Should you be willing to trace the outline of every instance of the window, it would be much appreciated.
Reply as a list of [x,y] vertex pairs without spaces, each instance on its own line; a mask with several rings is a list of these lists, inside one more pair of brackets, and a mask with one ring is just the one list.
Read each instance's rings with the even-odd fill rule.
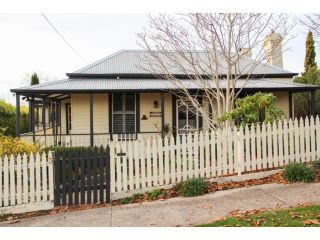
[[72,128],[71,125],[72,127],[71,120],[71,105],[72,104],[68,103],[66,105],[66,133],[69,134],[70,134],[70,132]]
[[117,93],[113,94],[113,132],[116,133],[133,133],[136,131],[136,127],[135,122],[136,124],[135,107],[135,94],[133,93]]
[[199,129],[199,118],[197,109],[193,106],[191,102],[185,101],[185,103],[181,102],[183,101],[178,100],[177,103],[177,119],[178,133],[180,134],[184,134],[189,132],[193,132]]

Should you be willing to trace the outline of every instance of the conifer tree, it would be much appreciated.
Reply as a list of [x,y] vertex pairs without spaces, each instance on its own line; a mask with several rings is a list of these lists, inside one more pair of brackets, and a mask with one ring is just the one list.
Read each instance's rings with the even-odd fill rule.
[[305,72],[307,72],[312,68],[317,66],[317,64],[315,60],[316,55],[314,43],[313,35],[311,31],[309,31],[307,36],[305,45],[306,47],[306,52],[304,64]]
[[39,78],[37,74],[37,73],[34,72],[31,77],[31,83],[29,84],[34,85],[39,84]]

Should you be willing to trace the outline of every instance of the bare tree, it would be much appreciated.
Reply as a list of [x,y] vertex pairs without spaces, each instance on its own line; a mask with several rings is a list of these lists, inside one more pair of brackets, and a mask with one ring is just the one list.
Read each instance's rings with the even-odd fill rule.
[[[235,13],[217,14],[204,14],[192,13],[172,15],[162,14],[155,16],[149,16],[149,27],[142,32],[138,34],[139,39],[138,43],[147,53],[142,57],[140,67],[154,74],[160,75],[170,83],[170,89],[191,111],[195,111],[208,122],[209,128],[214,129],[217,125],[217,118],[224,113],[233,109],[235,100],[248,80],[256,73],[255,68],[273,54],[273,52],[264,50],[264,42],[266,35],[275,32],[280,36],[279,41],[274,43],[274,50],[280,43],[285,44],[289,32],[291,28],[287,15],[279,14],[275,15],[250,13],[246,14]],[[190,84],[194,86],[194,91],[190,91]],[[202,103],[198,99],[198,95],[202,95]],[[208,108],[212,108],[212,114],[209,114]],[[253,52],[254,57],[250,56]]]
[[309,28],[309,30],[313,32],[313,34],[315,37],[319,45],[320,41],[320,14],[307,14],[300,18],[300,22],[308,28]]

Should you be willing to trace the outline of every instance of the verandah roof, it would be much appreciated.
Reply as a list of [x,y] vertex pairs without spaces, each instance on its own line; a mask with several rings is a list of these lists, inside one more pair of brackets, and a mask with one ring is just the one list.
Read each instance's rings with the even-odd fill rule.
[[[128,91],[138,91],[143,92],[176,90],[177,86],[168,80],[162,79],[115,79],[93,78],[72,78],[29,86],[10,90],[13,92],[24,94],[37,93],[70,93],[93,92],[105,92]],[[236,82],[236,89],[242,88],[248,91],[268,91],[272,90],[281,91],[289,91],[298,92],[315,90],[319,86],[294,83],[281,80],[267,79],[263,78],[261,79],[252,79],[248,80],[240,79]],[[185,79],[180,81],[184,86],[186,88],[190,90],[200,90],[201,86],[191,79]],[[220,80],[220,88],[223,89],[226,85],[226,80]],[[208,86],[215,87],[215,85],[212,81],[208,80]]]

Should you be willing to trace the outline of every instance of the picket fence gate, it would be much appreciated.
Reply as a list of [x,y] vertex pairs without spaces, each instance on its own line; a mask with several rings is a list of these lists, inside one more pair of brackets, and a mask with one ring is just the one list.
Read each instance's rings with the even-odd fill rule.
[[237,130],[225,128],[214,131],[197,133],[167,138],[155,137],[144,140],[134,141],[111,142],[110,146],[111,168],[111,193],[115,199],[126,193],[144,192],[152,188],[169,186],[186,179],[198,177],[211,178],[246,173],[263,170],[279,168],[293,162],[304,162],[314,161],[320,157],[320,127],[319,116],[299,120],[284,120],[278,122],[241,127]]
[[15,158],[13,155],[9,156],[5,155],[2,159],[0,156],[0,214],[9,213],[16,213],[28,211],[42,210],[49,209],[53,207],[52,201],[54,196],[53,191],[54,187],[53,182],[53,167],[52,154],[50,151],[47,156],[44,152],[41,156],[40,153],[27,155],[25,154],[22,155],[18,154]]

